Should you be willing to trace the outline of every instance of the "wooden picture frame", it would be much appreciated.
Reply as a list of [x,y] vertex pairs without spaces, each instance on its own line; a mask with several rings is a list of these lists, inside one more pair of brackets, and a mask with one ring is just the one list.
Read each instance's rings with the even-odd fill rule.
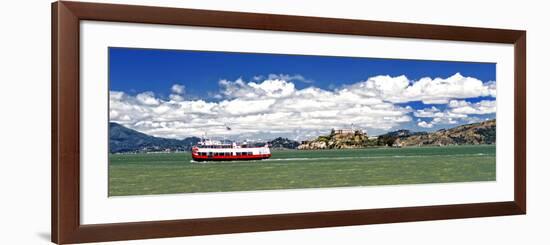
[[[464,218],[526,214],[526,31],[418,24],[279,15],[198,10],[160,7],[153,7],[60,1],[52,4],[52,101],[51,203],[51,227],[52,241],[59,244],[186,236],[326,227]],[[231,28],[354,35],[441,40],[467,41],[514,44],[514,52],[515,119],[514,166],[514,200],[506,202],[391,208],[339,211],[232,217],[88,225],[82,225],[80,221],[80,141],[79,32],[79,23],[86,20],[209,27]]]

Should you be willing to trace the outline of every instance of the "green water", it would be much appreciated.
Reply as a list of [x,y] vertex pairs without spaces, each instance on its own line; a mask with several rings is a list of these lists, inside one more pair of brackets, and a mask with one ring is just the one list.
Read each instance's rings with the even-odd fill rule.
[[203,192],[213,192],[313,188],[384,185],[459,182],[484,181],[494,181],[496,170],[495,145],[481,145],[476,146],[418,147],[307,151],[289,150],[272,152],[273,158],[257,161],[211,162],[196,163],[191,161],[190,153],[121,154],[109,156],[109,196]]

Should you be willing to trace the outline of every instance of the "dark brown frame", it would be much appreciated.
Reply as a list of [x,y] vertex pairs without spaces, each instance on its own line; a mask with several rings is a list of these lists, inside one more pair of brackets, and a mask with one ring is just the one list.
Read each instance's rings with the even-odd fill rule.
[[[51,203],[51,233],[52,241],[59,244],[200,235],[325,227],[464,218],[526,214],[526,31],[402,23],[279,15],[198,10],[171,8],[73,2],[61,2],[52,3],[52,101]],[[374,209],[232,217],[88,225],[80,225],[80,171],[80,145],[79,49],[79,24],[81,20],[87,20],[232,28],[354,35],[499,43],[514,44],[515,119],[514,200],[505,202]]]

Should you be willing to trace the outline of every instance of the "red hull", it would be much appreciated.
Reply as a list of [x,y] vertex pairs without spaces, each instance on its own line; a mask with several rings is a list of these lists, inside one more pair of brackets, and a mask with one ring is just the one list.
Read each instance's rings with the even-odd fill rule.
[[259,160],[266,159],[272,156],[270,155],[272,154],[249,155],[233,156],[203,156],[192,154],[192,157],[194,161],[227,161],[248,160]]

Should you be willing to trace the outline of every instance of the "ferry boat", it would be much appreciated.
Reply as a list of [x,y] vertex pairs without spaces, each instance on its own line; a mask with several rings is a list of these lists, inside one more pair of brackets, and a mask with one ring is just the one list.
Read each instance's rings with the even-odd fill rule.
[[192,147],[192,159],[195,161],[222,161],[245,160],[257,160],[266,159],[271,157],[269,146],[267,143],[263,146],[259,146],[245,142],[240,144],[233,142],[225,142],[214,140],[204,140]]

